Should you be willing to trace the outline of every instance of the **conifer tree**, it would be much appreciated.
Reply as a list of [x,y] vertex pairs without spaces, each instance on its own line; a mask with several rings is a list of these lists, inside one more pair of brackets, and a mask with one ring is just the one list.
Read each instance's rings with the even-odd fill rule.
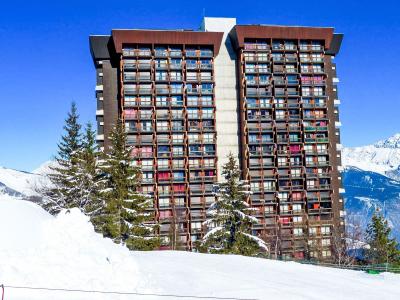
[[374,214],[371,220],[370,224],[368,224],[366,232],[366,241],[369,245],[371,247],[367,250],[366,257],[369,262],[373,264],[394,263],[396,264],[400,263],[400,253],[398,245],[395,239],[390,238],[391,230],[386,219],[384,218],[382,214],[377,211]]
[[207,218],[205,225],[210,229],[204,237],[200,245],[200,251],[206,250],[211,253],[226,253],[246,255],[254,255],[263,251],[268,251],[267,246],[263,240],[251,234],[251,225],[259,222],[251,214],[253,210],[246,201],[246,197],[250,193],[248,184],[240,180],[240,170],[233,155],[229,153],[228,161],[223,168],[222,174],[225,178],[225,182],[218,184],[217,200],[212,204],[207,212]]
[[44,195],[43,207],[51,213],[56,214],[62,209],[76,207],[79,196],[78,190],[76,188],[78,165],[78,153],[82,147],[80,129],[81,131],[81,126],[78,121],[79,117],[77,111],[76,104],[72,102],[70,111],[65,122],[64,128],[65,134],[61,136],[61,141],[58,145],[58,154],[55,160],[56,166],[51,167],[51,173],[47,175],[49,176],[52,186],[42,191]]
[[75,187],[77,189],[76,193],[80,195],[77,203],[79,208],[86,214],[90,216],[93,216],[99,213],[104,203],[100,195],[99,191],[101,187],[100,180],[100,170],[98,166],[98,161],[100,157],[100,152],[95,137],[95,132],[92,128],[92,124],[88,123],[86,126],[82,141],[82,149],[77,152],[77,164],[78,168],[76,177],[77,181]]
[[111,238],[114,242],[124,244],[131,250],[152,250],[159,246],[159,239],[153,236],[155,230],[155,226],[152,222],[152,215],[146,210],[152,206],[152,199],[138,192],[141,172],[139,168],[132,166],[130,155],[131,150],[126,145],[126,134],[122,122],[118,121],[110,135],[110,141],[111,145],[100,162],[100,167],[103,173],[101,196],[106,200],[100,216],[96,218],[102,232],[105,237]]

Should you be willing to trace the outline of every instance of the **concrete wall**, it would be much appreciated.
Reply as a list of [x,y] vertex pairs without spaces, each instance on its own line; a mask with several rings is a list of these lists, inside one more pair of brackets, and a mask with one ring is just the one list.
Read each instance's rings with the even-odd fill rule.
[[217,145],[218,167],[219,179],[221,179],[221,173],[222,167],[227,161],[226,157],[231,151],[237,158],[239,154],[239,138],[238,115],[238,103],[236,57],[236,53],[233,48],[228,34],[236,24],[236,18],[211,18],[207,17],[203,19],[202,30],[213,32],[224,32],[224,34],[219,54],[215,59],[214,69],[216,86],[215,91],[216,115]]

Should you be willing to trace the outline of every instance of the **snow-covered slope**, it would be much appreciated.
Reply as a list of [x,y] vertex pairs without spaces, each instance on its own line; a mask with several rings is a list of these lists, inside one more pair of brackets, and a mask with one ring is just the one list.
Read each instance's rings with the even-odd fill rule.
[[46,163],[40,167],[37,172],[33,173],[11,169],[3,167],[0,167],[0,198],[7,196],[17,197],[21,199],[29,199],[35,201],[40,200],[40,195],[39,190],[44,186],[49,184],[48,178],[44,174],[48,173],[49,167],[49,163]]
[[400,134],[397,134],[387,139],[380,141],[372,145],[362,146],[361,147],[345,148],[342,151],[342,162],[344,166],[353,166],[366,171],[372,171],[389,177],[395,179],[400,179]]
[[[254,299],[400,299],[400,275],[384,273],[379,275],[371,275],[361,272],[334,269],[294,263],[227,255],[210,255],[182,252],[130,252],[124,247],[117,245],[95,233],[87,218],[74,208],[68,213],[64,211],[55,219],[33,203],[8,199],[0,199],[0,282],[6,285],[111,291],[184,295],[229,297]],[[6,299],[20,300],[79,299],[133,299],[160,300],[168,297],[121,295],[51,291],[11,289],[6,287]]]
[[35,194],[34,187],[37,183],[37,181],[40,175],[36,175],[31,173],[0,167],[0,183],[1,183],[11,189],[25,195],[30,196]]

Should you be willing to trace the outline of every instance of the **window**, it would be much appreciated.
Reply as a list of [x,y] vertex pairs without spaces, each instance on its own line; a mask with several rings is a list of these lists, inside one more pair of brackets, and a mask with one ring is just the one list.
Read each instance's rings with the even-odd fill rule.
[[195,229],[200,230],[202,227],[202,222],[191,222],[191,226],[192,230],[197,230]]
[[159,106],[168,106],[168,104],[167,97],[165,96],[157,96],[156,99],[156,105]]
[[187,98],[188,105],[193,106],[198,106],[199,98],[198,96],[190,96],[190,94]]
[[331,255],[331,251],[329,250],[322,250],[321,253],[322,257],[330,257]]
[[214,142],[214,134],[210,133],[207,133],[203,134],[203,139],[204,143],[210,143]]
[[302,95],[305,96],[311,96],[311,91],[310,87],[302,87]]
[[275,190],[275,182],[271,181],[264,181],[263,184],[264,190],[267,191],[271,191]]
[[173,80],[178,81],[182,80],[182,73],[180,72],[170,72],[170,79]]
[[309,230],[309,235],[312,236],[317,235],[317,227],[309,227],[308,232]]
[[202,118],[213,118],[213,109],[211,108],[203,108],[202,111]]
[[189,166],[192,167],[199,167],[200,165],[200,159],[189,159]]
[[171,96],[171,104],[175,106],[182,106],[183,104],[182,96]]
[[144,159],[146,160],[142,160],[142,164],[141,165],[143,170],[150,169],[150,170],[153,169],[153,160],[152,160]]
[[303,234],[303,229],[301,228],[294,228],[293,230],[293,234],[296,236],[302,236]]
[[330,234],[330,227],[328,226],[322,226],[321,229],[321,233],[324,235],[326,235]]
[[322,87],[314,87],[314,95],[317,96],[322,96],[324,95],[324,91]]
[[285,119],[285,111],[283,110],[276,110],[276,119]]
[[165,159],[159,159],[157,162],[158,168],[165,169],[165,168],[169,168],[169,160]]
[[181,146],[174,146],[172,147],[173,153],[173,155],[183,155],[183,147]]
[[[169,198],[159,198],[159,206],[162,207],[168,207],[170,204]],[[160,186],[159,187],[160,189]]]
[[326,156],[318,156],[318,164],[322,164],[323,165],[327,163],[327,161]]
[[255,71],[255,64],[252,64],[246,63],[245,68],[245,73],[254,73]]
[[188,108],[187,110],[188,116],[188,118],[192,118],[197,119],[198,117],[198,109],[196,108]]
[[202,105],[204,106],[208,105],[208,106],[212,105],[212,96],[207,96],[203,95],[202,98]]
[[278,166],[287,166],[288,164],[287,159],[283,157],[278,157]]
[[152,127],[152,122],[150,121],[142,121],[140,122],[141,124],[141,130],[147,132],[151,132],[153,130]]
[[166,81],[167,79],[167,72],[156,72],[155,77],[156,80],[162,81]]
[[171,113],[173,119],[178,119],[183,118],[183,110],[181,109],[173,109],[172,108]]
[[301,176],[301,169],[292,169],[290,172],[292,176],[297,177]]
[[331,240],[329,239],[322,239],[321,243],[323,247],[324,246],[329,246],[331,244]]
[[301,216],[294,216],[293,218],[293,222],[296,223],[302,223],[303,220]]
[[169,129],[169,122],[167,121],[157,121],[157,131],[168,131]]
[[202,72],[200,73],[201,77],[201,80],[204,81],[208,81],[212,80],[212,77],[211,72]]
[[187,81],[197,81],[197,73],[195,72],[187,72],[187,73],[186,77]]
[[292,198],[294,201],[298,201],[302,200],[302,193],[300,192],[293,192],[292,194]]
[[294,212],[301,212],[302,208],[301,204],[293,204],[292,208]]
[[199,134],[188,134],[188,138],[189,142],[198,142],[199,140]]
[[173,172],[173,179],[177,181],[183,181],[184,179],[184,172],[180,171],[178,172]]
[[214,155],[215,153],[215,146],[213,145],[204,145],[204,153],[208,155]]
[[215,162],[214,159],[205,158],[204,161],[204,166],[207,167],[213,167],[215,166]]
[[172,162],[172,167],[175,168],[183,168],[184,166],[184,160],[180,159],[174,159]]
[[286,192],[279,192],[278,194],[278,198],[282,201],[287,201],[289,196],[290,195]]
[[251,191],[255,192],[259,192],[260,190],[260,183],[258,182],[252,182],[250,183]]

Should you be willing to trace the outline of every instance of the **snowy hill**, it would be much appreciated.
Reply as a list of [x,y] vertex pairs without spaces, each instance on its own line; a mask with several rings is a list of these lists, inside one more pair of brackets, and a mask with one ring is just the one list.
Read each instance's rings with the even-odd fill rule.
[[342,160],[343,166],[352,166],[367,171],[371,171],[390,177],[390,178],[400,180],[400,134],[396,134],[388,139],[376,142],[375,144],[365,146],[349,148],[344,148],[342,151]]
[[260,299],[396,299],[400,299],[400,275],[385,273],[378,275],[370,275],[362,272],[343,270],[262,259],[224,255],[210,255],[185,252],[156,251],[150,252],[130,252],[124,247],[117,245],[95,233],[87,218],[75,209],[68,212],[63,212],[56,218],[49,215],[34,203],[9,198],[0,200],[0,280],[6,287],[6,299],[20,300],[79,299],[109,300],[118,299],[164,299],[164,297],[150,296],[118,295],[107,294],[51,291],[12,289],[6,286],[22,286],[130,292],[142,293],[186,295]]
[[7,196],[16,197],[22,199],[34,201],[38,201],[40,199],[40,195],[37,191],[43,186],[49,184],[47,179],[44,175],[48,168],[48,162],[42,167],[40,168],[40,172],[33,173],[11,169],[3,167],[0,167],[0,199]]

